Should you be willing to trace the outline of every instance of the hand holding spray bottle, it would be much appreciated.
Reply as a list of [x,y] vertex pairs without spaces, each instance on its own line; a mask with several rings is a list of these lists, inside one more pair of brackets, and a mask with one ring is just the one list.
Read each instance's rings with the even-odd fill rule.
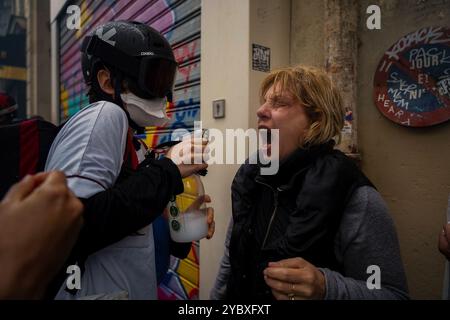
[[[204,170],[196,174],[195,174],[183,179],[184,189],[184,193],[178,196],[173,196],[170,200],[168,205],[170,234],[173,241],[181,243],[186,243],[199,240],[207,236],[208,232],[207,213],[207,208],[203,200],[205,193],[203,184],[199,175],[205,176],[208,170]],[[202,138],[208,139],[208,131],[204,129]],[[183,212],[179,209],[188,208]]]

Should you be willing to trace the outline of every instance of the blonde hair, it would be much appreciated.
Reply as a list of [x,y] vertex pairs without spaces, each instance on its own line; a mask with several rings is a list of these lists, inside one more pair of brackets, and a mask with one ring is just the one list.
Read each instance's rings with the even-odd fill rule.
[[263,98],[271,87],[275,84],[278,93],[285,91],[290,92],[304,108],[311,122],[310,127],[306,135],[303,145],[316,145],[323,144],[335,138],[338,144],[341,139],[341,131],[343,127],[345,113],[341,96],[337,89],[324,71],[313,67],[299,65],[297,66],[284,68],[273,71],[265,78],[261,86],[261,97]]

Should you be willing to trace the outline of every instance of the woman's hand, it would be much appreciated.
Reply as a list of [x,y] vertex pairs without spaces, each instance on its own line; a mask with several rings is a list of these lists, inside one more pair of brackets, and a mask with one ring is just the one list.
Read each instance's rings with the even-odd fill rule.
[[278,300],[295,300],[318,299],[322,299],[325,297],[326,289],[325,278],[321,271],[319,270],[313,265],[301,258],[292,258],[275,262],[271,262],[268,267],[264,271],[264,276],[266,284],[272,289],[273,296]]

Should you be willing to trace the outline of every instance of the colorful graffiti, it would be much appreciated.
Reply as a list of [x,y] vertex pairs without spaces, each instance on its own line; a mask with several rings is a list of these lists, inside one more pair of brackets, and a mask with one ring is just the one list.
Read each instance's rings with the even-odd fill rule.
[[[67,29],[64,9],[58,20],[59,29],[60,75],[60,118],[61,122],[66,120],[88,104],[88,100],[81,70],[81,61],[80,48],[82,39],[98,25],[108,21],[117,20],[132,20],[146,23],[164,34],[173,47],[176,58],[179,64],[179,71],[175,82],[174,103],[168,105],[167,114],[171,119],[165,127],[152,127],[146,129],[145,140],[148,146],[155,146],[170,139],[171,132],[175,129],[182,128],[193,130],[194,122],[200,120],[200,20],[201,0],[158,0],[154,1],[142,0],[79,0],[68,1],[67,5],[78,5],[81,10],[81,28],[77,30],[71,30]],[[199,282],[199,247],[197,243],[193,245],[188,258],[181,261],[171,257],[170,269],[159,289],[159,298],[164,299],[197,299]]]
[[[176,82],[176,91],[180,90],[184,92],[189,91],[185,84],[198,84],[200,79],[200,0],[176,1],[160,0],[155,2],[143,1],[117,1],[105,0],[101,1],[84,0],[75,2],[81,9],[81,30],[75,31],[66,29],[64,16],[60,21],[60,80],[63,86],[61,92],[67,91],[67,101],[61,101],[62,111],[61,118],[63,120],[71,116],[80,109],[80,103],[86,105],[85,88],[80,70],[80,51],[81,39],[96,26],[104,22],[112,20],[134,20],[146,23],[163,33],[173,45],[176,56],[180,64],[179,72]],[[175,107],[189,104],[190,100],[176,100]],[[192,127],[193,123],[187,123],[186,127]],[[179,99],[184,94],[178,94]],[[179,24],[180,20],[186,23]],[[191,17],[190,21],[185,19]]]

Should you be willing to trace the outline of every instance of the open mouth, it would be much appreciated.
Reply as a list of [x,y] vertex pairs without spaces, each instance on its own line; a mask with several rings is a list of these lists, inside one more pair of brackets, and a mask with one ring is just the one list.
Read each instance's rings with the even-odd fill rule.
[[266,140],[267,144],[268,144],[270,145],[272,141],[272,134],[271,129],[267,129],[267,142]]
[[272,129],[264,126],[260,126],[258,127],[260,134],[260,136],[264,143],[271,144],[272,136]]
[[260,141],[260,145],[263,150],[266,150],[268,156],[269,155],[270,157],[272,138],[272,133],[270,128],[263,126],[259,126],[259,135],[261,140]]

